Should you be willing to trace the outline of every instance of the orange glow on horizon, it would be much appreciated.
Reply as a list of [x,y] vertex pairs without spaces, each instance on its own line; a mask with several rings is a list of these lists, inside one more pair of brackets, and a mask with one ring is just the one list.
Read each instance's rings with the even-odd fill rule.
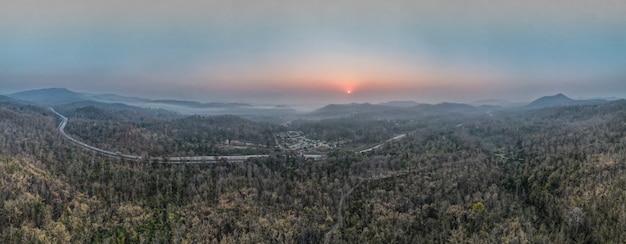
[[200,67],[195,76],[207,81],[207,85],[210,89],[230,91],[277,91],[306,93],[333,94],[337,96],[371,96],[376,93],[385,94],[433,89],[443,89],[447,87],[459,87],[465,85],[478,88],[477,84],[483,84],[488,80],[494,80],[498,73],[481,67],[468,66],[450,67],[441,67],[417,60],[407,59],[401,57],[364,53],[329,52],[320,54],[308,54],[293,56],[287,56],[267,61],[252,61],[244,63],[223,63],[216,66],[213,64]]
[[360,95],[374,91],[403,90],[413,87],[424,85],[423,81],[436,75],[429,66],[414,60],[399,56],[377,53],[366,50],[337,49],[329,48],[295,55],[287,53],[268,60],[239,63],[221,63],[216,68],[215,64],[200,67],[201,77],[207,80],[220,80],[218,85],[213,85],[225,90],[254,90],[275,88],[294,91],[319,92],[341,92],[338,94],[354,95],[357,90]]

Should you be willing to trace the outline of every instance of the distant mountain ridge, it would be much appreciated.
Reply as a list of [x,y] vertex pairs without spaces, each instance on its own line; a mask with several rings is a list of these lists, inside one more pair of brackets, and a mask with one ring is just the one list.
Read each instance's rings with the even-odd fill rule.
[[478,108],[474,106],[466,104],[460,103],[453,103],[443,102],[445,103],[433,104],[421,104],[413,107],[419,111],[423,112],[436,113],[444,113],[465,112],[472,112],[478,110]]
[[174,100],[165,99],[163,100],[150,100],[147,102],[152,103],[158,103],[189,107],[194,108],[204,108],[227,107],[248,107],[252,106],[250,104],[240,103],[219,103],[215,102],[207,103],[203,103],[194,101]]
[[416,106],[420,104],[420,103],[413,101],[388,101],[390,102],[379,103],[378,105],[388,106],[395,107],[400,107],[404,108]]
[[115,94],[96,94],[91,96],[97,101],[104,102],[118,102],[135,103],[139,103],[148,102],[151,100],[149,99],[142,98],[136,97],[131,97],[123,96]]
[[122,103],[134,105],[145,103],[156,104],[162,104],[187,107],[192,108],[221,108],[244,107],[249,107],[249,104],[237,103],[218,103],[220,102],[203,103],[194,101],[174,100],[165,99],[157,100],[143,98],[122,96],[115,94],[95,94],[83,93],[72,91],[66,88],[46,88],[42,89],[30,90],[9,94],[8,97],[31,102],[45,106],[52,106],[87,101],[92,101],[110,103]]
[[0,95],[0,102],[11,102],[15,101],[14,99],[6,96]]
[[555,95],[549,96],[545,96],[537,99],[525,106],[525,108],[534,109],[550,107],[562,106],[577,105],[587,105],[607,103],[609,101],[602,99],[576,100],[569,97],[561,93]]
[[329,118],[344,117],[358,115],[362,116],[367,115],[377,119],[388,118],[397,118],[412,117],[418,115],[431,115],[457,113],[471,113],[485,110],[484,109],[467,104],[457,103],[423,104],[419,104],[412,106],[407,106],[408,104],[400,103],[404,106],[393,106],[387,105],[388,103],[377,104],[363,103],[352,103],[350,104],[330,104],[308,114],[309,117],[320,118]]
[[64,104],[87,100],[89,99],[89,96],[69,90],[65,88],[46,88],[42,89],[23,91],[7,95],[12,98],[32,102],[41,105],[48,106]]
[[346,116],[351,114],[360,113],[365,113],[378,112],[387,110],[398,109],[395,107],[384,105],[365,103],[352,103],[348,104],[330,104],[325,106],[310,113],[310,115],[317,116]]
[[[113,94],[94,94],[77,92],[64,88],[47,88],[43,89],[29,90],[6,95],[8,98],[43,107],[54,107],[63,112],[69,112],[68,108],[77,108],[89,106],[93,106],[99,108],[111,109],[119,112],[130,111],[137,109],[148,109],[155,113],[162,113],[166,117],[172,117],[167,113],[158,110],[164,110],[181,114],[218,115],[225,115],[227,114],[240,116],[248,119],[270,121],[276,121],[283,122],[288,119],[297,112],[289,107],[263,107],[242,103],[227,103],[215,102],[205,103],[193,101],[162,99],[158,100],[152,99],[133,97],[129,97]],[[94,114],[98,110],[90,110]]]
[[[160,99],[151,99],[135,97],[129,97],[113,94],[94,94],[77,92],[64,88],[45,88],[14,93],[0,97],[0,102],[17,102],[25,104],[36,104],[43,107],[64,105],[69,107],[86,106],[106,107],[120,109],[124,105],[144,108],[163,109],[180,113],[210,115],[229,114],[241,116],[251,119],[257,119],[272,120],[277,119],[286,121],[301,116],[298,112],[290,107],[282,106],[275,106],[270,108],[242,103],[201,102],[186,100]],[[330,104],[304,115],[305,118],[333,118],[358,115],[363,117],[370,116],[377,118],[383,118],[387,117],[400,118],[421,115],[433,115],[451,113],[469,113],[491,111],[503,108],[491,104],[506,103],[506,101],[492,99],[477,101],[471,104],[453,103],[428,104],[411,101],[392,101],[376,104],[366,103]],[[555,95],[541,97],[526,105],[506,106],[506,108],[534,109],[561,106],[599,104],[606,103],[610,100],[602,99],[586,99],[577,100],[560,93]]]
[[482,99],[484,100],[479,100],[471,102],[470,104],[476,106],[490,106],[509,107],[518,107],[523,106],[527,104],[526,102],[515,102],[506,100],[496,99]]

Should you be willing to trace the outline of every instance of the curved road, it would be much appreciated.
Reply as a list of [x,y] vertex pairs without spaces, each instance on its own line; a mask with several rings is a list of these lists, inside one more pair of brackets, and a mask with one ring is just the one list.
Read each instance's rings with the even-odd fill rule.
[[342,227],[344,218],[342,210],[344,203],[353,191],[363,183],[370,181],[383,179],[405,175],[411,173],[411,171],[400,171],[396,172],[388,172],[382,173],[378,175],[365,178],[358,177],[359,181],[356,185],[352,187],[345,193],[342,191],[339,203],[337,209],[337,219],[335,224],[331,228],[324,236],[324,243],[326,244],[331,242],[332,235]]
[[[256,158],[269,157],[269,155],[258,154],[260,155],[245,155],[223,156],[208,156],[166,157],[168,156],[160,157],[150,157],[148,158],[151,162],[170,163],[215,163],[223,159],[224,159],[228,162],[243,162],[250,158]],[[89,145],[74,138],[67,134],[64,130],[68,122],[68,118],[54,110],[51,106],[50,110],[62,119],[57,128],[63,136],[75,144],[85,149],[100,153],[107,156],[130,160],[144,160],[145,158],[140,156],[134,155],[123,154],[119,152],[114,152],[106,150]],[[357,152],[362,153],[371,151],[381,147],[384,144],[389,142],[398,140],[405,137],[407,134],[401,134],[369,148]],[[304,154],[303,157],[318,160],[322,159],[326,155],[312,154]]]
[[[228,162],[243,162],[250,158],[254,158],[269,157],[269,155],[236,155],[232,156],[202,156],[180,157],[151,157],[147,158],[152,162],[181,163],[215,163],[223,159],[224,159]],[[123,154],[119,152],[114,152],[106,150],[89,145],[74,138],[67,134],[64,130],[68,122],[68,118],[54,110],[52,107],[50,110],[62,119],[57,128],[63,136],[75,144],[85,149],[100,153],[107,156],[131,160],[142,160],[146,158],[134,155]],[[324,157],[324,155],[311,155],[305,154],[304,157],[318,160]]]
[[340,200],[338,204],[337,214],[337,218],[336,222],[331,228],[324,236],[324,242],[325,244],[329,243],[333,233],[339,229],[343,223],[344,216],[343,215],[343,210],[342,212],[343,205],[346,199],[353,191],[356,188],[364,181],[362,180],[361,180],[353,187],[349,189],[346,193],[342,192],[341,195]]
[[57,112],[52,108],[49,109],[61,118],[62,120],[58,127],[57,127],[63,136],[79,146],[84,148],[90,150],[109,156],[133,160],[139,160],[143,158],[139,156],[122,154],[118,152],[113,152],[102,149],[89,145],[78,140],[68,135],[64,130],[68,122],[68,118]]

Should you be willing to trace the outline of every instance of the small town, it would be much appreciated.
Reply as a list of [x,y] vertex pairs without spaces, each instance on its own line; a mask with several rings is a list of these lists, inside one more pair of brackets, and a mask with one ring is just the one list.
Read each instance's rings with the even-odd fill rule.
[[306,152],[316,152],[325,151],[329,149],[335,148],[345,143],[346,142],[328,142],[326,141],[307,138],[302,131],[288,131],[276,133],[277,143],[281,149],[286,150],[296,150]]

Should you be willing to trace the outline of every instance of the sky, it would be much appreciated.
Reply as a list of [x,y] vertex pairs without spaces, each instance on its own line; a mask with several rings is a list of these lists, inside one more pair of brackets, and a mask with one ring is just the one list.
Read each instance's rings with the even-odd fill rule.
[[21,0],[3,2],[0,11],[0,94],[38,88],[63,87],[78,91],[148,97],[212,101],[288,104],[360,102],[379,102],[393,100],[411,100],[421,102],[469,102],[482,99],[500,99],[512,101],[528,101],[541,96],[563,93],[572,97],[626,97],[626,2],[621,0],[414,0],[317,0],[213,1],[119,0],[97,1],[73,0]]

